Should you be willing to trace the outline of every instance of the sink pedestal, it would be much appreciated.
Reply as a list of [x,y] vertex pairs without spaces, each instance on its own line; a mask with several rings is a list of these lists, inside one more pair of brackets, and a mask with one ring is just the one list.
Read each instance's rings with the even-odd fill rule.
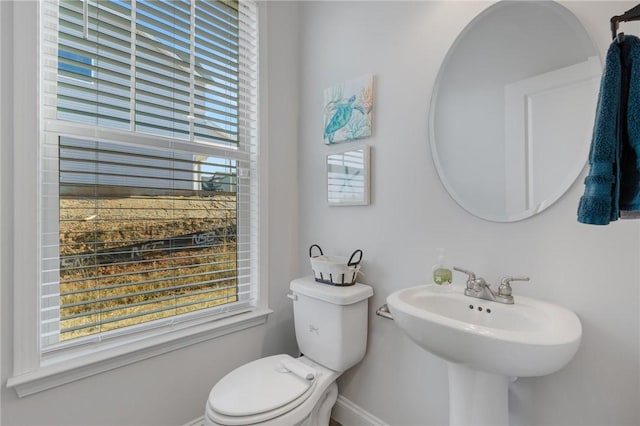
[[472,369],[461,364],[448,362],[449,392],[449,425],[454,426],[508,426],[508,386],[511,379],[507,376],[494,374]]

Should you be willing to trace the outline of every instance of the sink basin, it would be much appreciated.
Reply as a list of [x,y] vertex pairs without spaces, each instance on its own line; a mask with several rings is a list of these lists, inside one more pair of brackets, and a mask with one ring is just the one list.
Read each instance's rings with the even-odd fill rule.
[[581,323],[575,313],[560,306],[517,295],[513,305],[506,304],[464,296],[464,289],[457,286],[445,287],[434,285],[424,285],[395,291],[387,299],[387,305],[396,324],[418,345],[448,362],[450,425],[484,425],[489,426],[508,425],[508,386],[513,377],[547,375],[559,370],[568,363],[577,351],[582,335]]
[[460,288],[449,289],[434,285],[424,285],[400,290],[388,296],[387,303],[397,325],[417,344],[428,351],[448,361],[463,364],[482,371],[510,376],[538,376],[553,373],[568,363],[577,351],[582,335],[581,323],[576,315],[568,309],[552,304],[521,296],[516,296],[514,305],[509,305],[465,296]]

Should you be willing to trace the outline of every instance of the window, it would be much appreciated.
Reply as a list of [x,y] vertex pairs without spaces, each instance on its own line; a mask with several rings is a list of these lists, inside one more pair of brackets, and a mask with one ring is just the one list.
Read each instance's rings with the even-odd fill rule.
[[252,307],[254,295],[249,281],[243,281],[242,275],[250,275],[238,262],[245,254],[238,255],[238,202],[237,177],[240,160],[208,157],[204,154],[178,153],[106,142],[90,141],[58,136],[58,220],[45,220],[44,229],[57,227],[59,238],[57,247],[43,246],[43,263],[59,267],[59,272],[45,274],[49,279],[43,282],[42,317],[43,321],[42,348],[46,349],[59,343],[87,337],[102,338],[110,332],[151,321],[203,310]]
[[[39,314],[37,360],[20,364],[8,385],[17,387],[33,379],[27,376],[56,362],[107,351],[115,347],[216,322],[227,324],[230,317],[251,313],[267,311],[264,300],[259,297],[259,251],[257,65],[257,8],[253,1],[171,0],[63,0],[39,3],[42,26],[40,38],[41,59],[40,98],[41,129],[39,187],[39,291]],[[22,346],[33,349],[28,336],[23,339]]]

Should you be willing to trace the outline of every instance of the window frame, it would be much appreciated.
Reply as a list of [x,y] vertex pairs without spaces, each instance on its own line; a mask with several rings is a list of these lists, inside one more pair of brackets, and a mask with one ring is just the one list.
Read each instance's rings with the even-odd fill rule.
[[[13,370],[6,387],[12,388],[22,397],[204,341],[266,323],[267,317],[272,311],[268,306],[267,210],[266,130],[258,116],[258,134],[260,145],[257,167],[257,211],[251,212],[255,219],[259,255],[256,261],[257,302],[254,310],[222,317],[206,317],[184,322],[162,332],[152,329],[130,336],[126,342],[107,343],[99,350],[84,348],[50,357],[43,363],[40,345],[40,256],[41,166],[40,139],[44,137],[41,105],[52,100],[43,98],[40,81],[40,40],[42,36],[41,19],[41,2],[13,2],[13,9],[13,31],[13,49],[14,91],[13,110],[21,112],[14,115],[13,153],[13,171],[13,260]],[[257,18],[260,28],[264,29],[265,17],[264,7],[257,3]],[[259,62],[259,88],[266,82],[266,66]],[[258,92],[258,106],[260,111],[264,111],[265,98]],[[258,52],[263,50],[264,41],[259,40]],[[37,188],[37,191],[24,191],[19,188]]]

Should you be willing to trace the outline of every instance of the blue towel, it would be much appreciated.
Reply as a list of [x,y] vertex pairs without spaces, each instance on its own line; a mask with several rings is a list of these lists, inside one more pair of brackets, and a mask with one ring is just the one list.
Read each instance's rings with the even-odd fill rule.
[[640,155],[640,39],[632,36],[626,36],[623,45],[623,54],[628,77],[628,94],[626,100],[626,123],[621,155],[620,194],[620,200],[619,205],[621,213],[640,211]]
[[615,40],[610,46],[606,57],[605,70],[602,77],[591,146],[589,157],[590,171],[585,180],[585,191],[578,206],[578,221],[586,224],[605,225],[620,218],[620,210],[640,210],[640,165],[638,161],[640,150],[640,39],[627,34],[623,43],[619,45]]

